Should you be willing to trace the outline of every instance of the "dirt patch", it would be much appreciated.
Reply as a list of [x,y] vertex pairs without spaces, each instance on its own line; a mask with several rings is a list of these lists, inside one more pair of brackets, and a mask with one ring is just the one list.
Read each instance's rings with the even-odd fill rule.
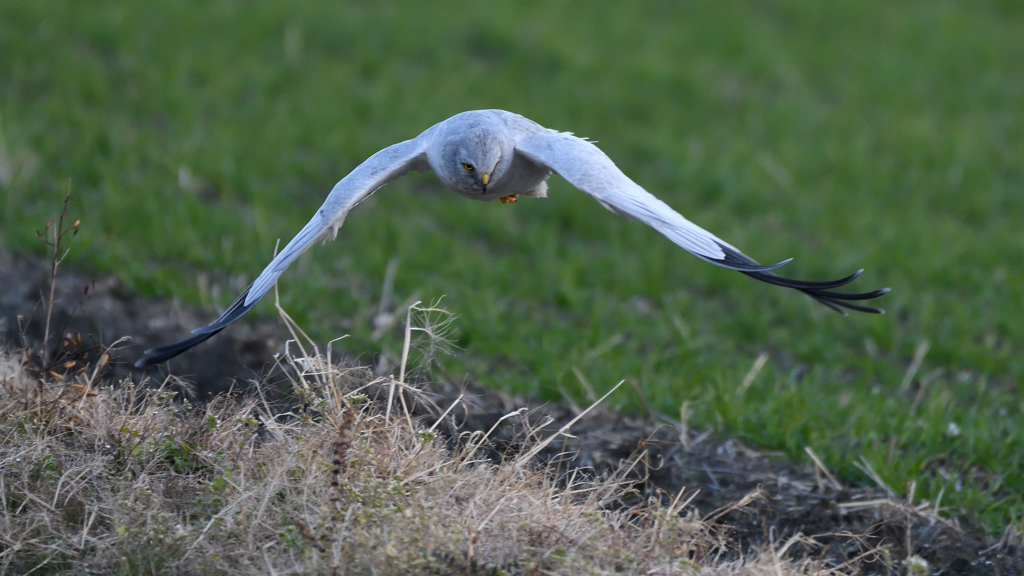
[[[825,566],[838,566],[851,561],[859,566],[858,573],[904,574],[903,561],[913,554],[924,558],[931,567],[931,574],[1003,575],[1024,573],[1024,546],[1017,535],[997,543],[963,518],[941,518],[923,507],[916,508],[876,487],[852,487],[829,476],[826,470],[754,448],[734,439],[713,437],[706,432],[687,430],[685,447],[679,425],[658,424],[622,413],[599,411],[584,418],[571,429],[575,440],[550,446],[540,458],[564,460],[559,469],[569,474],[579,470],[608,474],[632,459],[637,461],[629,478],[633,483],[637,502],[650,498],[670,499],[685,488],[684,498],[699,490],[692,501],[707,518],[711,518],[746,547],[773,541],[782,542],[799,533],[811,536],[821,546],[795,545],[791,552],[820,558]],[[455,410],[462,429],[489,430],[501,417],[518,408],[531,405],[527,400],[474,386],[466,410]],[[577,415],[576,408],[556,403],[530,407],[530,420],[554,419],[544,430],[548,434]],[[499,425],[491,437],[496,440],[495,456],[520,444],[530,427],[513,420]],[[437,403],[445,407],[459,391],[449,385]],[[738,509],[730,509],[759,489],[761,495]]]
[[[137,298],[124,288],[116,276],[97,275],[62,267],[57,278],[56,291],[57,297],[51,319],[52,330],[58,334],[72,333],[95,339],[99,344],[108,345],[123,337],[129,337],[112,355],[109,376],[120,380],[130,375],[146,375],[161,381],[169,372],[193,383],[198,397],[204,399],[229,389],[235,381],[256,378],[272,363],[274,354],[281,349],[283,341],[280,324],[268,323],[261,324],[240,322],[203,345],[163,365],[142,370],[131,367],[145,349],[179,340],[189,335],[190,329],[208,324],[218,314],[182,306],[179,302]],[[15,348],[26,342],[35,349],[41,346],[45,323],[44,301],[50,289],[50,267],[46,261],[0,253],[0,344]]]
[[[573,438],[556,441],[538,456],[552,463],[560,474],[610,474],[625,462],[632,466],[625,480],[633,486],[631,499],[617,504],[638,509],[651,498],[671,499],[680,493],[744,547],[785,541],[799,532],[813,537],[817,544],[797,543],[789,549],[792,554],[819,557],[823,566],[855,565],[862,573],[908,573],[902,561],[915,554],[929,562],[931,574],[1003,575],[1024,573],[1024,546],[1019,535],[998,541],[984,535],[965,519],[945,519],[891,497],[879,488],[851,487],[830,477],[825,469],[799,463],[745,445],[738,441],[599,409],[589,414],[572,427]],[[115,278],[62,269],[51,323],[57,333],[81,333],[106,345],[125,335],[132,339],[112,354],[108,377],[117,378],[151,376],[161,380],[169,372],[195,382],[198,397],[209,397],[265,373],[284,343],[284,331],[277,322],[237,324],[201,346],[163,366],[145,372],[130,367],[144,349],[175,340],[216,316],[170,302],[137,298],[125,290]],[[462,395],[462,401],[446,418],[452,438],[466,432],[492,430],[492,457],[500,458],[524,444],[530,434],[549,435],[578,414],[578,408],[559,403],[539,404],[471,383],[442,382],[425,388],[441,411]],[[49,290],[49,267],[39,260],[0,254],[0,344],[41,346],[44,312],[41,302]],[[498,421],[519,408],[528,408],[522,415]]]

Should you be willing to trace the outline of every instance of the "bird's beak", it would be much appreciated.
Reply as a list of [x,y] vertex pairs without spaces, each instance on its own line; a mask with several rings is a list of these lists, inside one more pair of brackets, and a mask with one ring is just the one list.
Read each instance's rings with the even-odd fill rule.
[[483,173],[480,178],[483,185],[487,185],[489,181],[489,173]]

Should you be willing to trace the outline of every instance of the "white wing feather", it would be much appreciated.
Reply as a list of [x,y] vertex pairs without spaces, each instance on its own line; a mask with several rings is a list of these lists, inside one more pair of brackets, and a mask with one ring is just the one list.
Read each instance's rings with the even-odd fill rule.
[[425,146],[415,139],[390,146],[373,155],[335,185],[323,204],[312,218],[263,271],[253,283],[244,302],[246,306],[252,305],[266,294],[286,268],[300,255],[316,242],[330,240],[335,237],[349,211],[355,206],[385,184],[409,172],[424,153]]
[[318,240],[333,238],[351,209],[382,186],[414,169],[422,171],[430,168],[425,153],[430,137],[429,129],[416,138],[390,146],[374,154],[336,184],[314,216],[271,262],[253,282],[217,320],[207,326],[193,330],[194,336],[179,342],[146,350],[144,356],[135,363],[136,367],[143,368],[161,363],[208,339],[245,314],[267,293],[287,267]]
[[593,143],[567,133],[549,132],[529,136],[516,143],[516,150],[532,161],[557,173],[575,187],[591,196],[607,209],[615,213],[644,222],[689,252],[711,261],[719,261],[727,258],[722,246],[732,248],[729,244],[690,221],[631,180]]
[[771,271],[785,264],[787,260],[768,266],[764,266],[704,229],[692,223],[625,176],[606,155],[591,143],[571,135],[553,132],[527,133],[516,144],[516,151],[535,163],[550,169],[584,192],[590,195],[610,211],[639,220],[651,226],[678,245],[707,262],[741,272],[761,281],[798,290],[836,311],[845,314],[844,308],[869,313],[884,313],[882,309],[861,305],[854,302],[876,298],[887,293],[888,288],[862,293],[834,292],[835,288],[848,284],[858,277],[862,270],[838,280],[819,282],[802,281],[778,276]]

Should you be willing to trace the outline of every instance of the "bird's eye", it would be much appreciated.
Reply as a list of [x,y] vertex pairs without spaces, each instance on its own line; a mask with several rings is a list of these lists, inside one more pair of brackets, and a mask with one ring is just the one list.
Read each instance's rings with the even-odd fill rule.
[[462,166],[465,170],[469,171],[473,171],[475,169],[474,168],[471,164],[465,163],[463,163]]

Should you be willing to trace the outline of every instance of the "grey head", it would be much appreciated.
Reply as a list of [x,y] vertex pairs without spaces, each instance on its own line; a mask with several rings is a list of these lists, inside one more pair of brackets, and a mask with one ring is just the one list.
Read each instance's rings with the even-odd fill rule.
[[502,187],[502,178],[511,166],[514,152],[514,140],[505,123],[501,118],[489,111],[473,111],[457,115],[438,126],[434,144],[428,152],[428,157],[434,171],[446,186],[467,197],[481,199],[492,196],[494,192]]

